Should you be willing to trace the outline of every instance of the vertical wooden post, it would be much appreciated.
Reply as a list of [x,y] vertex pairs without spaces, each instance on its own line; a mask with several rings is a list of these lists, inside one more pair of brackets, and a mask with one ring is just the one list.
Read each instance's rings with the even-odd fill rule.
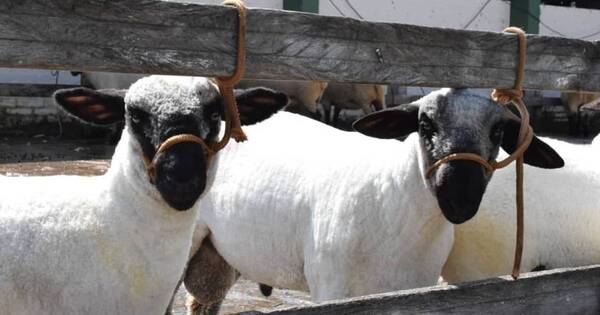
[[316,13],[319,13],[319,0],[284,0],[283,2],[283,6],[284,10],[297,11]]
[[540,1],[541,0],[512,0],[510,10],[510,25],[519,27],[523,29],[526,33],[531,34],[539,34]]

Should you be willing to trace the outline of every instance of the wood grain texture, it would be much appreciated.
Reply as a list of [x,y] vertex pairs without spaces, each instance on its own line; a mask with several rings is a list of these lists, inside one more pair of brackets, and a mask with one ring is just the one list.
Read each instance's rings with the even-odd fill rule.
[[[231,7],[142,0],[3,0],[0,4],[0,66],[5,67],[216,76],[232,74],[235,65],[237,13]],[[436,86],[498,88],[510,88],[514,84],[517,59],[517,40],[516,35],[424,27],[409,25],[366,22],[349,18],[320,16],[312,14],[250,8],[248,15],[247,56],[247,77],[263,79],[294,79],[373,83],[392,83],[414,86]],[[547,89],[600,91],[600,43],[578,40],[530,35],[528,39],[528,56],[525,89]]]
[[335,301],[314,306],[294,308],[264,313],[256,312],[240,313],[247,315],[270,314],[302,315],[317,314],[323,315],[334,314],[459,314],[600,314],[600,265],[585,267],[554,270],[524,274],[517,280],[512,280],[510,276],[456,285],[408,290]]

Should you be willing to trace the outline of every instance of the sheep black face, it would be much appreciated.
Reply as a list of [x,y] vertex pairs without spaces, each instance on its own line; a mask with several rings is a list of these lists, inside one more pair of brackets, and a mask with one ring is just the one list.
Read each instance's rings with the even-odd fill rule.
[[[500,145],[510,154],[515,151],[519,127],[519,122],[506,118],[503,108],[489,99],[471,94],[464,90],[445,89],[430,94],[413,103],[370,114],[355,122],[354,126],[356,130],[367,135],[380,138],[400,138],[414,131],[419,131],[423,176],[429,187],[438,200],[438,204],[445,217],[452,223],[459,224],[468,220],[476,214],[488,183],[491,177],[480,164],[471,161],[457,160],[443,164],[433,172],[431,177],[425,176],[425,171],[437,161],[453,153],[474,153],[491,162],[497,157]],[[533,141],[525,153],[524,159],[527,164],[544,168],[557,168],[563,166],[562,158],[551,148],[535,136]]]
[[[126,130],[135,141],[140,160],[138,165],[143,165],[142,160],[150,161],[154,160],[155,178],[148,178],[168,205],[177,210],[186,210],[191,208],[206,188],[208,180],[208,170],[211,166],[210,157],[201,144],[190,142],[180,142],[157,154],[158,148],[168,139],[174,136],[188,134],[198,137],[208,144],[216,142],[220,129],[223,109],[222,100],[215,85],[206,78],[196,77],[182,77],[150,76],[142,79],[133,84],[128,91],[103,90],[97,91],[84,88],[61,90],[55,93],[55,101],[72,115],[86,122],[97,124],[111,124],[125,119]],[[242,124],[251,124],[267,118],[287,104],[287,96],[267,89],[257,88],[243,91],[235,91]]]

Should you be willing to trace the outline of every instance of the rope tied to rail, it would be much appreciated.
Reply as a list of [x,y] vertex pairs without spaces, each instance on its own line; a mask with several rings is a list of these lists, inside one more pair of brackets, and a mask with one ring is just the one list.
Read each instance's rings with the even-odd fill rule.
[[142,152],[142,159],[149,177],[151,183],[155,183],[156,173],[156,169],[155,165],[160,154],[177,144],[185,142],[195,143],[201,145],[207,157],[207,163],[209,164],[215,154],[226,146],[232,137],[238,142],[242,142],[248,139],[242,130],[233,88],[241,79],[245,72],[245,60],[246,8],[241,0],[226,0],[221,4],[235,6],[238,12],[238,28],[237,55],[236,66],[234,74],[229,77],[220,77],[216,78],[216,82],[223,100],[225,120],[225,129],[223,137],[219,142],[207,144],[204,140],[197,136],[192,134],[180,134],[171,137],[162,142],[150,161]]
[[[495,89],[492,93],[492,99],[499,102],[504,105],[513,104],[519,112],[521,123],[518,139],[518,145],[521,147],[528,146],[532,139],[533,135],[533,131],[529,124],[529,114],[522,100],[523,93],[522,86],[525,74],[526,50],[526,37],[524,31],[516,27],[510,27],[503,30],[506,32],[517,34],[519,42],[519,63],[515,86],[512,90],[501,90]],[[513,268],[511,275],[516,280],[519,275],[523,249],[524,219],[523,176],[524,178],[523,166],[524,160],[523,155],[526,148],[516,156],[516,197],[517,219],[517,229],[515,253]]]
[[[523,95],[522,86],[525,73],[526,51],[526,39],[525,34],[520,28],[514,27],[508,27],[503,32],[513,33],[518,36],[519,44],[519,63],[514,89],[494,89],[491,95],[492,99],[497,102],[506,107],[506,112],[511,119],[520,120],[520,128],[517,143],[517,149],[506,158],[498,162],[494,161],[488,161],[476,154],[470,153],[457,153],[451,154],[435,162],[426,172],[426,177],[432,177],[434,170],[443,164],[455,160],[464,160],[476,162],[483,166],[486,170],[488,176],[496,170],[507,166],[514,161],[516,161],[516,194],[517,228],[515,254],[513,267],[511,275],[515,279],[519,277],[523,246],[524,224],[523,176],[523,171],[524,153],[530,144],[533,138],[533,131],[529,124],[529,114],[522,100]],[[511,103],[519,113],[520,118],[515,115],[507,108]]]
[[217,77],[216,81],[219,88],[220,93],[224,100],[225,118],[226,125],[223,139],[214,145],[216,152],[226,146],[230,138],[234,138],[238,142],[242,142],[248,139],[242,130],[234,94],[233,89],[236,84],[241,80],[245,72],[245,59],[246,55],[245,46],[246,22],[246,8],[241,0],[225,0],[222,4],[234,6],[238,9],[238,34],[237,61],[235,71],[233,75],[228,77]]

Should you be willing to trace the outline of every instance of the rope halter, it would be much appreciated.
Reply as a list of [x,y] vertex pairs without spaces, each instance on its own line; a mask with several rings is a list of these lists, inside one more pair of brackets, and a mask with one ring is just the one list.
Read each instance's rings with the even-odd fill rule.
[[163,153],[176,144],[186,142],[196,143],[201,145],[206,155],[209,164],[215,154],[226,146],[232,137],[238,142],[242,142],[248,139],[242,129],[233,89],[233,88],[241,79],[245,72],[245,59],[246,55],[245,46],[246,22],[246,8],[241,0],[225,0],[222,4],[234,6],[238,12],[238,46],[235,73],[229,77],[218,77],[216,80],[220,93],[223,98],[223,102],[225,117],[225,131],[221,140],[215,143],[211,143],[207,144],[202,138],[192,134],[181,134],[173,136],[165,140],[158,148],[151,161],[142,152],[142,158],[151,183],[154,183],[156,178],[156,162],[161,153]]
[[[515,255],[513,269],[511,274],[514,279],[518,278],[520,272],[520,268],[523,246],[524,223],[523,213],[524,209],[523,200],[523,155],[533,139],[533,131],[529,123],[529,114],[522,100],[523,95],[522,86],[525,73],[526,51],[526,39],[525,34],[520,28],[514,27],[508,27],[503,32],[513,33],[518,36],[519,44],[519,59],[518,70],[515,85],[513,89],[494,89],[491,95],[492,99],[504,106],[507,113],[512,119],[519,120],[521,124],[519,132],[517,149],[505,159],[499,162],[493,161],[489,162],[479,155],[471,153],[457,153],[451,154],[437,161],[426,170],[426,177],[430,178],[435,170],[443,164],[455,160],[465,160],[478,163],[484,167],[487,175],[491,175],[495,170],[508,166],[511,162],[516,161],[516,170],[517,174],[516,183],[517,233]],[[519,111],[520,118],[512,114],[507,108],[510,103]]]

